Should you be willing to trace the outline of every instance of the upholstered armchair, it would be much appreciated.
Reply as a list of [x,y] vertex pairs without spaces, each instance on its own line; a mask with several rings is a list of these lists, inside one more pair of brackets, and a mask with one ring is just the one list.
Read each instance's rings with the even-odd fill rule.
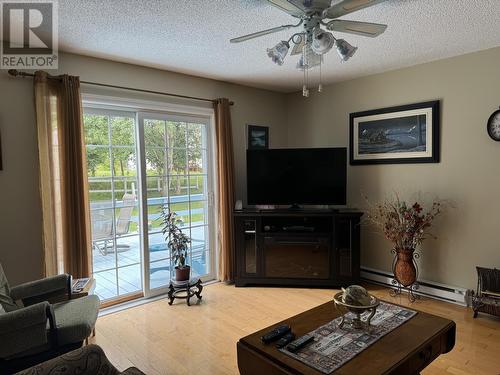
[[9,374],[29,367],[80,347],[93,331],[98,314],[99,304],[99,298],[93,295],[71,300],[71,277],[67,275],[60,275],[16,286],[11,289],[0,264],[0,374]]
[[55,374],[76,375],[88,374],[111,375],[145,375],[139,369],[132,367],[122,372],[119,371],[110,363],[102,349],[96,345],[89,345],[78,349],[20,372],[15,375],[51,375]]

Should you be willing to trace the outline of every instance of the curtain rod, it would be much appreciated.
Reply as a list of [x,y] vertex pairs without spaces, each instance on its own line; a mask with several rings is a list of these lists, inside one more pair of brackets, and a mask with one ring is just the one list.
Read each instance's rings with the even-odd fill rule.
[[[82,80],[80,83],[90,85],[109,88],[126,90],[139,92],[167,96],[181,98],[185,99],[202,101],[214,103],[217,100],[204,98],[182,95],[150,90],[134,88],[127,87],[100,83]],[[15,77],[34,77],[34,74],[20,71],[13,69],[8,70],[8,74]],[[234,102],[230,101],[229,105],[234,105]]]

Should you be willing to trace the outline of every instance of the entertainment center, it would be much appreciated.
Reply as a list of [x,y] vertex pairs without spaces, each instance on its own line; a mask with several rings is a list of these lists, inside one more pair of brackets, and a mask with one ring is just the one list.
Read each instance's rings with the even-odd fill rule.
[[360,228],[359,224],[362,213],[354,211],[318,210],[264,210],[247,209],[234,212],[235,234],[235,286],[260,285],[271,285],[331,287],[346,286],[359,281],[360,243]]
[[247,182],[248,204],[253,205],[292,205],[287,209],[266,209],[250,208],[234,211],[235,246],[233,255],[236,286],[257,285],[266,285],[334,287],[349,285],[359,280],[360,247],[360,211],[347,210],[300,208],[299,204],[306,205],[346,205],[347,148],[313,148],[308,149],[267,149],[247,151]]

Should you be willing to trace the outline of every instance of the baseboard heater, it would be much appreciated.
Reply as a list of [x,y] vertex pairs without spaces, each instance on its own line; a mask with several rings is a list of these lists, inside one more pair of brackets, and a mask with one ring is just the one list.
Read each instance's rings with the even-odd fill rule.
[[[458,287],[450,286],[444,284],[422,280],[423,281],[419,281],[419,288],[414,293],[432,298],[441,300],[465,306],[470,306],[473,290]],[[393,275],[387,272],[365,267],[361,267],[361,271],[360,274],[361,278],[367,281],[386,286],[388,286],[395,289],[393,282],[394,278]],[[407,288],[403,288],[403,290],[407,290]]]

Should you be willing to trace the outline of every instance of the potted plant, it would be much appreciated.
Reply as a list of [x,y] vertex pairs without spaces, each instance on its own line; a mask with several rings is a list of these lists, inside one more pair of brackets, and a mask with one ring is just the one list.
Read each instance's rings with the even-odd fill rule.
[[385,236],[393,244],[393,248],[392,252],[395,253],[395,260],[393,268],[394,275],[397,281],[404,287],[410,287],[416,282],[417,276],[417,271],[414,261],[414,253],[417,247],[427,238],[437,238],[428,231],[433,221],[441,212],[441,203],[437,201],[433,202],[431,207],[425,210],[421,204],[417,202],[410,204],[401,200],[396,193],[395,198],[373,205],[368,202],[369,207],[367,217],[368,222],[382,229]]
[[162,223],[162,232],[164,236],[171,253],[172,260],[175,265],[175,277],[176,281],[186,281],[190,279],[190,266],[186,264],[187,254],[191,240],[187,235],[183,233],[179,226],[182,224],[182,220],[178,217],[176,213],[169,210],[168,205],[164,204],[162,207],[161,215]]

